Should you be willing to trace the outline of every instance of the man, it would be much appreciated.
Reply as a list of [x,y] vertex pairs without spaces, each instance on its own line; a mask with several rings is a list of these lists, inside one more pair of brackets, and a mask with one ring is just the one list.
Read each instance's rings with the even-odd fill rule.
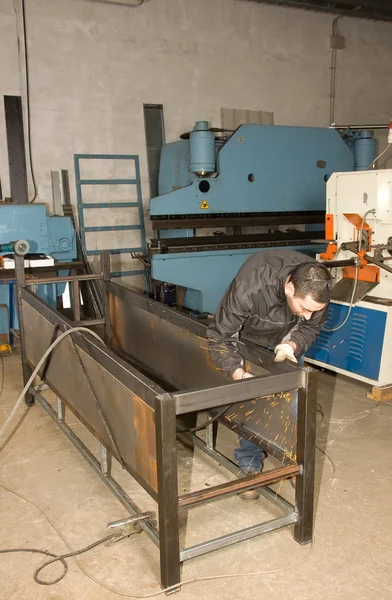
[[[246,340],[267,348],[274,348],[276,362],[281,362],[287,359],[302,363],[307,348],[313,343],[326,319],[328,304],[331,298],[332,278],[328,269],[313,259],[299,252],[287,250],[266,250],[253,255],[243,265],[225,293],[219,305],[215,316],[207,332],[210,354],[213,360],[222,371],[236,381],[253,375],[244,371],[244,362],[238,351],[238,340]],[[241,469],[248,473],[262,471],[265,453],[256,445],[242,438],[234,454]],[[241,494],[245,498],[257,498],[260,494],[255,490]]]

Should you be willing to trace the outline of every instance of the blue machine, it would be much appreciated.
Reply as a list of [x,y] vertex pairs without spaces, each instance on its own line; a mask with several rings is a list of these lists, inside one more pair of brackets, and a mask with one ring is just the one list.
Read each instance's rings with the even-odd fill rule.
[[[324,227],[326,182],[333,172],[352,171],[354,166],[354,141],[350,147],[334,129],[243,124],[229,138],[215,137],[206,122],[197,122],[192,132],[183,135],[180,141],[168,144],[162,148],[159,181],[159,196],[150,200],[150,219],[158,237],[150,243],[152,278],[186,288],[184,305],[193,310],[214,313],[220,298],[241,265],[250,255],[263,249],[280,246],[301,251],[313,256],[326,246],[317,243],[325,238]],[[359,141],[368,143],[368,137]]]
[[342,304],[331,303],[328,312],[328,318],[324,327],[315,342],[308,350],[306,354],[307,358],[341,370],[359,375],[365,378],[377,381],[379,376],[387,317],[387,313],[379,310],[372,310],[368,308],[358,306],[353,308],[345,325],[342,329],[330,332],[339,326],[346,318],[349,307]]
[[376,141],[373,136],[373,131],[369,130],[353,130],[349,129],[343,131],[342,134],[343,139],[354,154],[354,171],[362,171],[367,170],[376,156]]
[[[27,240],[30,245],[29,255],[39,255],[50,256],[60,263],[71,261],[77,257],[75,232],[71,218],[48,215],[45,204],[11,204],[0,205],[0,244],[4,244],[21,239]],[[18,318],[16,305],[14,297],[14,282],[9,280],[1,282],[1,275],[0,277],[0,339],[4,340],[4,336],[8,336],[11,328],[18,329]],[[64,293],[65,284],[49,284],[37,286],[37,294],[52,306],[56,306],[56,298]]]

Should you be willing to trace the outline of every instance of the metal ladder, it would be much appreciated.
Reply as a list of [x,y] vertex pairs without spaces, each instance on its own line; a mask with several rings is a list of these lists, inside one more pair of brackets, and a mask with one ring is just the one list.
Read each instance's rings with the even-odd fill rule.
[[[110,254],[141,253],[146,257],[146,239],[140,177],[139,158],[137,155],[81,154],[75,154],[74,158],[76,185],[79,223],[81,241],[84,252],[88,255],[99,255],[102,249],[88,250],[86,243],[86,234],[90,232],[99,232],[136,230],[140,230],[141,240],[141,245],[138,247],[129,247],[108,249]],[[127,160],[134,162],[135,179],[81,179],[80,172],[80,161],[85,159],[104,160]],[[138,208],[139,220],[138,224],[103,226],[85,226],[84,211],[90,209],[100,209],[127,208],[132,207]],[[93,185],[135,185],[137,190],[137,201],[127,202],[83,202],[83,187]],[[117,277],[139,275],[146,275],[146,271],[144,267],[142,269],[118,271],[111,272],[109,277]]]

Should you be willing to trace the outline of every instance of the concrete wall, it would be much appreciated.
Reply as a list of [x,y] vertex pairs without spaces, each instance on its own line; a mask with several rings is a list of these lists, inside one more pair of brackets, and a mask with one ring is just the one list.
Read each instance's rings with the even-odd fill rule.
[[[142,103],[163,103],[167,141],[175,140],[181,132],[189,130],[196,119],[206,119],[219,126],[221,107],[274,111],[276,124],[328,126],[330,59],[329,39],[333,15],[329,15],[235,0],[148,0],[137,9],[86,0],[26,0],[31,87],[31,125],[34,168],[41,201],[50,197],[50,170],[69,169],[71,177],[71,191],[74,200],[73,153],[135,153],[140,156],[144,197],[149,197]],[[340,22],[341,33],[345,35],[347,48],[338,55],[336,122],[386,122],[392,117],[392,24],[344,17]],[[0,0],[0,26],[1,94],[25,94],[23,60],[19,60],[17,38],[21,23],[20,0]],[[0,173],[5,194],[9,194],[3,119],[0,115]]]

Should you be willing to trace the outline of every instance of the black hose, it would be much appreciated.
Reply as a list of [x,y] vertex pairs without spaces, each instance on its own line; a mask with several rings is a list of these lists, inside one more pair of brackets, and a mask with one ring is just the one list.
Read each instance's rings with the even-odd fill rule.
[[233,405],[234,404],[230,404],[222,409],[222,410],[213,417],[200,425],[197,426],[189,429],[183,429],[177,428],[177,433],[191,433],[204,429],[224,415]]

